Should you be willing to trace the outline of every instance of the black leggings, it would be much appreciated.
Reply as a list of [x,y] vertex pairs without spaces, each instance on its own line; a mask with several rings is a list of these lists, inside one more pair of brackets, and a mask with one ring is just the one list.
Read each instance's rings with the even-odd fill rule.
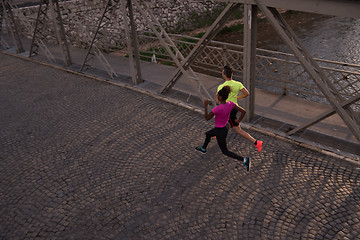
[[223,154],[225,155],[241,161],[245,160],[244,159],[243,157],[236,154],[228,150],[227,146],[226,139],[228,132],[227,128],[226,127],[220,128],[216,128],[216,127],[210,130],[211,131],[206,132],[206,136],[205,141],[202,147],[206,149],[212,137],[216,136],[217,141],[220,148]]

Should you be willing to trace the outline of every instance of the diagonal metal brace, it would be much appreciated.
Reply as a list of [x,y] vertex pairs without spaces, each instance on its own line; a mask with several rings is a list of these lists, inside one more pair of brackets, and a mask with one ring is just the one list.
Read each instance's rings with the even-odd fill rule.
[[[336,113],[337,112],[333,109],[331,109],[326,111],[314,118],[309,120],[309,121],[300,126],[297,127],[292,130],[287,132],[288,135],[292,135],[307,128],[311,126]],[[350,107],[349,106],[354,103],[355,103],[360,100],[360,94],[357,95],[347,100],[340,105],[344,108]]]
[[[63,57],[64,65],[69,67],[72,63],[67,41],[64,27],[63,25],[61,12],[58,0],[40,0],[39,7],[34,30],[31,46],[30,45],[29,57],[38,54],[39,48],[43,52],[50,61],[54,61],[55,59],[49,50],[46,46],[41,39],[39,35],[45,26],[44,24],[49,20],[48,12],[54,25],[57,40],[61,48]],[[27,29],[31,30],[30,24],[24,19],[24,23]],[[48,11],[50,7],[50,12]]]
[[[215,37],[225,24],[228,19],[234,14],[234,12],[240,8],[241,4],[230,3],[226,7],[210,27],[192,50],[184,61],[182,62],[181,67],[186,70],[190,67],[190,66],[209,44],[214,37]],[[162,94],[166,93],[170,89],[171,89],[178,79],[182,76],[182,72],[180,68],[179,67],[175,73],[172,76],[167,84],[161,89],[160,93]]]
[[[29,32],[33,31],[32,35],[33,35],[29,53],[29,57],[31,57],[38,54],[40,49],[43,52],[49,61],[55,61],[55,58],[48,48],[42,40],[40,35],[44,29],[45,28],[45,24],[48,20],[49,18],[47,14],[48,14],[49,4],[49,0],[40,0],[38,10],[37,16],[34,29],[32,31],[31,23],[24,17],[20,19],[22,23]],[[64,62],[66,66],[67,65],[66,60]],[[59,41],[57,37],[56,39]],[[54,22],[55,24],[55,19]]]
[[93,56],[96,56],[99,61],[103,66],[106,70],[110,77],[111,78],[113,78],[117,76],[116,72],[113,69],[97,45],[98,36],[100,32],[100,31],[108,22],[110,18],[108,15],[116,8],[119,1],[113,0],[115,1],[109,0],[108,0],[103,13],[100,19],[99,20],[96,30],[93,37],[91,38],[89,33],[83,26],[79,26],[79,27],[87,39],[88,40],[90,40],[90,45],[82,65],[80,69],[82,72],[85,66],[89,66],[88,62],[93,59]]
[[169,54],[176,65],[185,76],[189,79],[191,84],[193,84],[195,90],[197,89],[199,96],[201,100],[209,99],[211,103],[215,102],[214,100],[207,90],[202,84],[197,77],[194,71],[189,67],[189,72],[185,70],[182,66],[181,62],[184,62],[185,58],[166,32],[164,28],[162,27],[160,23],[148,7],[146,3],[142,1],[141,6],[137,0],[133,0],[134,3],[139,11],[143,16],[149,26],[156,36],[160,43],[166,50]]
[[[124,26],[126,38],[127,47],[128,51],[130,67],[131,74],[134,85],[137,85],[143,82],[140,63],[139,45],[138,40],[136,33],[136,29],[133,11],[132,4],[131,0],[121,0],[121,9],[123,13]],[[129,16],[128,15],[126,9],[126,5],[127,5]],[[130,25],[130,30],[129,28]]]
[[[17,53],[21,53],[25,51],[24,50],[22,43],[20,39],[19,28],[16,21],[15,20],[11,5],[9,1],[7,0],[2,0],[1,5],[1,9],[0,7],[1,12],[1,16],[5,19],[9,30],[13,39],[14,45],[15,43],[16,51]],[[2,24],[2,18],[0,23]]]
[[49,0],[51,13],[57,38],[62,51],[63,59],[65,67],[66,66],[70,66],[72,63],[71,57],[69,49],[65,31],[62,19],[62,16],[58,0]]

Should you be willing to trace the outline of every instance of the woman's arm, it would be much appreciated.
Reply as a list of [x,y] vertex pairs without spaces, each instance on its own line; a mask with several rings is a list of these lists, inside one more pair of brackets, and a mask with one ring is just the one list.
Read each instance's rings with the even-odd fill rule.
[[219,105],[220,103],[219,99],[218,98],[218,94],[216,94],[215,99],[216,104]]
[[214,113],[211,111],[209,114],[207,109],[209,102],[209,100],[205,100],[204,103],[204,107],[205,113],[204,111],[204,116],[206,120],[209,120],[214,117]]

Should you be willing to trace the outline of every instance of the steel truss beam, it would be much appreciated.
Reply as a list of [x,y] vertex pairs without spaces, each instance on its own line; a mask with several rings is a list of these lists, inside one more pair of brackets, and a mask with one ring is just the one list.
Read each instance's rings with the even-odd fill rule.
[[5,41],[6,40],[1,37],[0,38],[0,45],[5,49],[9,49],[10,48],[9,44]]
[[253,119],[255,110],[255,93],[256,71],[256,42],[257,20],[257,6],[253,5],[245,4],[244,9],[244,44],[243,67],[243,80],[245,84],[249,88],[250,96],[244,99],[245,101],[245,109],[247,110],[247,114],[245,115],[245,119],[248,123]]
[[[40,0],[38,12],[32,41],[29,54],[29,57],[38,54],[38,50],[41,49],[48,58],[54,60],[54,58],[48,49],[42,41],[39,36],[38,36],[45,27],[45,23],[48,19],[52,19],[54,24],[56,34],[56,38],[61,47],[63,56],[64,65],[68,66],[72,64],[69,50],[66,38],[64,27],[62,21],[61,12],[59,7],[58,0]],[[50,14],[51,18],[47,15],[50,7]]]
[[69,66],[73,63],[72,62],[69,50],[66,36],[64,26],[63,24],[61,11],[59,5],[59,1],[57,0],[49,0],[50,4],[51,14],[53,15],[52,18],[54,22],[54,25],[58,41],[62,50],[62,52],[64,63],[65,66]]
[[108,25],[111,19],[111,15],[116,8],[117,5],[119,1],[117,0],[116,1],[108,0],[103,13],[98,23],[97,29],[96,30],[92,39],[91,39],[90,35],[83,26],[79,26],[83,31],[89,42],[90,39],[90,45],[82,65],[80,71],[84,71],[83,70],[85,66],[90,67],[89,61],[90,62],[96,56],[100,62],[106,70],[111,79],[117,76],[116,72],[114,71],[102,52],[97,45],[98,37],[101,33],[100,32],[104,27]]
[[[1,7],[2,17],[4,17],[8,28],[11,35],[16,48],[16,53],[20,53],[24,52],[24,49],[21,40],[20,41],[19,29],[14,18],[13,11],[12,13],[12,8],[8,0],[2,0]],[[4,41],[5,46],[5,40],[2,39],[1,43],[2,42]],[[1,23],[2,25],[2,20]]]
[[[132,79],[134,84],[137,85],[143,82],[140,65],[140,57],[138,45],[138,40],[136,32],[136,28],[134,18],[131,0],[122,0],[121,4],[123,15],[125,31],[126,35],[126,39],[128,51],[130,62],[130,67]],[[129,13],[130,25],[129,23],[127,14],[126,9],[126,3],[128,8]],[[129,24],[131,29],[130,31],[129,29]],[[135,54],[135,59],[134,57]]]
[[[333,109],[329,109],[331,110],[328,110],[323,113],[312,119],[311,119],[302,125],[295,128],[287,133],[289,135],[291,135],[301,131],[314,124],[336,113],[337,112]],[[357,95],[347,100],[342,103],[341,104],[342,107],[345,108],[349,107],[351,104],[355,103],[360,100],[360,94]]]
[[[3,15],[3,11],[4,13],[2,2],[0,5],[0,35],[2,32],[2,28],[3,18],[4,20]],[[0,45],[5,49],[9,49],[9,45],[8,44],[2,36],[0,38]]]
[[187,70],[189,69],[191,64],[196,60],[196,57],[200,55],[209,44],[211,41],[223,27],[228,19],[240,8],[241,4],[237,4],[231,3],[226,6],[226,7],[211,26],[210,26],[206,32],[196,45],[189,54],[185,60],[181,61],[181,65],[172,76],[167,84],[161,89],[160,93],[163,94],[173,87],[177,80],[181,77],[183,73],[182,69]]
[[[310,55],[290,27],[279,13],[275,8],[270,8],[264,5],[262,0],[256,0],[257,4],[261,10],[265,15],[281,38],[285,41],[292,50],[299,60],[305,69],[314,80],[317,85],[334,109],[340,116],[352,132],[356,138],[360,141],[360,125],[359,116],[347,105],[342,104],[345,100],[326,76],[322,70]],[[309,124],[311,125],[316,122]]]
[[[121,5],[121,10],[123,14],[125,32],[127,45],[129,56],[130,63],[130,67],[132,79],[135,86],[143,81],[141,76],[140,61],[140,57],[138,49],[138,42],[136,33],[131,1],[129,0],[108,0],[101,18],[100,19],[96,30],[93,37],[90,41],[91,42],[87,53],[81,68],[81,72],[85,66],[90,66],[89,62],[96,56],[100,62],[104,67],[107,71],[110,77],[113,78],[117,76],[116,72],[113,69],[97,45],[98,37],[101,33],[101,31],[105,26],[109,25],[113,13],[119,4]],[[127,15],[126,6],[128,6],[129,13],[130,25],[131,31],[129,28],[129,23]],[[90,36],[86,30],[83,30],[86,36]]]
[[182,74],[187,77],[197,90],[199,94],[200,99],[204,100],[209,99],[213,103],[215,102],[211,95],[209,94],[207,90],[202,84],[197,77],[194,71],[189,67],[188,69],[189,71],[185,70],[181,62],[185,62],[185,57],[181,53],[159,22],[148,7],[146,3],[141,0],[142,4],[140,5],[138,0],[133,0],[135,5],[141,14],[144,18],[151,29],[157,37],[161,44],[166,50],[169,54],[176,65],[180,70]]
[[[336,16],[351,18],[360,18],[360,12],[359,10],[360,6],[360,2],[357,0],[263,0],[262,4],[268,7],[278,8],[303,12],[307,12],[321,14]],[[254,5],[258,4],[256,0],[215,0],[218,2],[226,2],[241,3]]]
[[3,19],[3,11],[4,13],[3,5],[3,1],[5,0],[2,0],[1,4],[0,5],[0,33],[2,33],[2,29]]
[[[42,1],[40,1],[37,18],[36,20],[35,27],[33,31],[33,36],[31,45],[29,53],[29,57],[31,57],[38,54],[40,49],[43,53],[44,53],[48,60],[54,62],[55,58],[51,53],[40,37],[38,37],[38,36],[45,27],[43,25],[46,20],[45,16],[46,16],[47,9],[48,5],[45,6],[45,11],[42,7]],[[32,30],[31,24],[24,19],[24,22],[25,26],[30,33]]]
[[0,5],[0,32],[1,34],[3,29],[2,28],[4,17],[4,9],[3,4],[4,0],[2,0],[1,4]]

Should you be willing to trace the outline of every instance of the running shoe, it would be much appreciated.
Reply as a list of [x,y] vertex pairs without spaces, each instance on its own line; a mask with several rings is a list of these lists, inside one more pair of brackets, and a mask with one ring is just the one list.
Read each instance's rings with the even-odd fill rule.
[[255,146],[258,150],[260,153],[262,151],[263,145],[263,141],[260,141],[258,140],[256,145]]
[[243,163],[246,167],[248,172],[249,170],[250,172],[251,165],[250,158],[248,157],[244,159],[244,163]]
[[204,154],[206,153],[206,149],[205,149],[202,147],[195,147],[196,150]]

